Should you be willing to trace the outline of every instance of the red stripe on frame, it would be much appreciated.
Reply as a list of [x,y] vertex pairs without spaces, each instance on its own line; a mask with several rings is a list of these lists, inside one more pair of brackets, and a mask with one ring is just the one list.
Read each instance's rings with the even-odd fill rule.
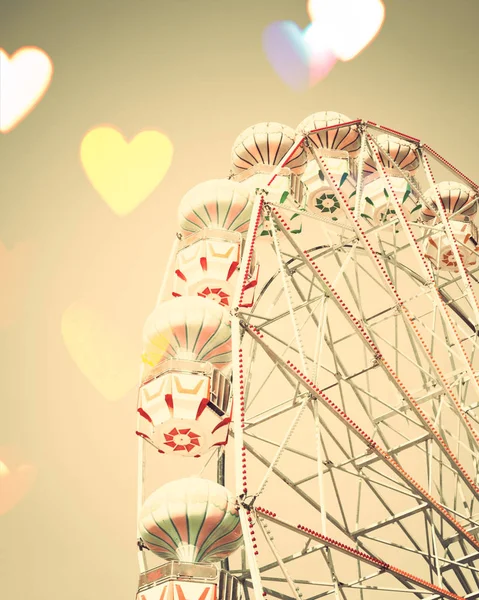
[[196,420],[198,419],[205,409],[208,404],[209,400],[207,397],[202,399],[199,405],[196,416]]
[[173,417],[174,409],[174,405],[173,401],[172,394],[166,394],[165,397],[165,403],[167,404],[171,417]]

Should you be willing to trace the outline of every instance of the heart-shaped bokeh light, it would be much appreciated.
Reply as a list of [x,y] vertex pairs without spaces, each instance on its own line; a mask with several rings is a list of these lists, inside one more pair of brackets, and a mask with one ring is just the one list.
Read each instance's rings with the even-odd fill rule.
[[292,88],[299,91],[304,90],[316,83],[327,75],[336,62],[335,56],[324,43],[323,38],[319,36],[316,25],[310,25],[303,32],[294,21],[278,21],[269,25],[263,32],[263,47],[266,55],[274,70],[284,82]]
[[153,130],[141,132],[128,143],[120,131],[111,126],[101,126],[89,131],[82,140],[80,154],[82,164],[91,183],[115,214],[122,216],[129,214],[150,195],[162,180],[170,167],[173,153],[173,146],[167,136],[160,132]]
[[263,32],[263,45],[265,53],[270,63],[277,74],[285,83],[294,89],[299,90],[307,88],[309,81],[309,59],[307,49],[302,36],[302,31],[294,22],[288,21],[278,21],[270,24]]
[[0,47],[0,132],[8,133],[24,118],[28,115],[43,97],[51,81],[53,70],[53,65],[49,56],[41,48],[31,47],[23,47],[10,56]]
[[137,383],[140,349],[136,339],[133,339],[124,332],[122,325],[112,318],[108,311],[91,301],[79,300],[64,311],[61,326],[63,340],[70,355],[77,366],[90,382],[107,400],[114,401],[121,399]]
[[309,57],[309,76],[310,86],[325,78],[336,63],[336,57],[331,48],[330,42],[321,24],[312,22],[303,32],[303,39],[308,49]]
[[5,514],[17,505],[28,492],[31,488],[36,478],[36,468],[32,465],[24,463],[20,458],[18,450],[12,447],[0,447],[0,515]]
[[322,26],[324,34],[328,36],[328,43],[337,58],[343,61],[350,60],[359,54],[377,35],[383,23],[385,15],[385,7],[382,0],[308,0],[308,13],[312,22]]

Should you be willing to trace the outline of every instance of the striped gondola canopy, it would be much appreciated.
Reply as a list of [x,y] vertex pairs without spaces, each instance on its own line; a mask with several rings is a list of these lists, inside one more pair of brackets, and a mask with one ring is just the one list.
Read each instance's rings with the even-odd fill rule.
[[[232,170],[235,175],[258,165],[279,166],[293,149],[295,144],[295,131],[290,127],[274,122],[256,124],[248,128],[240,134],[233,144],[232,157]],[[307,162],[305,151],[301,145],[292,155],[284,167],[299,175],[304,172]]]
[[140,536],[147,548],[159,557],[169,560],[178,560],[186,562],[214,562],[224,559],[242,545],[243,541],[239,515],[235,505],[235,498],[224,486],[209,480],[200,478],[186,478],[169,482],[154,492],[146,501],[140,513],[139,526]]
[[144,331],[143,361],[152,367],[167,359],[193,360],[209,362],[219,369],[230,366],[231,360],[231,336],[230,317],[227,311],[215,301],[197,296],[181,297],[159,304],[148,318],[145,324]]
[[[317,148],[335,151],[340,151],[347,152],[351,158],[356,157],[359,152],[361,144],[360,134],[356,125],[349,125],[341,126],[341,124],[350,122],[353,120],[340,113],[329,111],[313,113],[301,122],[297,128],[297,136],[307,135],[311,143]],[[337,126],[331,129],[327,129],[313,133],[309,133],[315,130],[330,127]]]
[[439,217],[437,205],[439,195],[446,213],[452,220],[463,221],[473,218],[477,211],[478,193],[474,190],[464,184],[450,181],[443,181],[437,185],[428,189],[423,196],[426,204],[422,211],[425,222]]
[[219,179],[204,182],[196,186],[186,193],[182,199],[178,211],[180,227],[183,233],[187,235],[205,229],[223,229],[240,232],[245,235],[248,229],[252,208],[248,189],[240,183],[226,179]]
[[[372,142],[372,147],[378,154],[382,165],[388,169],[397,170],[397,167],[403,171],[405,171],[412,175],[416,172],[420,165],[420,159],[417,145],[409,141],[387,134],[381,134],[376,139],[376,143]],[[376,163],[369,149],[365,158],[363,171],[365,175],[371,174],[377,172]],[[399,177],[401,172],[398,172]]]

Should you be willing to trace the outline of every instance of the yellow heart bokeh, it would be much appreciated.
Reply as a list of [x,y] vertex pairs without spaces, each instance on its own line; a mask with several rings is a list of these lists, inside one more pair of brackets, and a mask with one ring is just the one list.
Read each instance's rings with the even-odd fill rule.
[[51,81],[53,70],[53,65],[49,56],[42,49],[35,47],[22,47],[10,56],[0,47],[0,132],[8,133],[24,118],[29,114],[43,97]]
[[127,215],[146,199],[163,179],[171,164],[173,149],[171,141],[161,132],[153,130],[140,132],[129,144],[120,131],[110,126],[102,126],[91,130],[86,134],[81,143],[80,156],[83,167],[91,183],[115,214],[122,216]]
[[343,61],[351,60],[361,52],[365,47],[371,43],[378,33],[383,23],[385,15],[385,7],[382,0],[308,0],[307,10],[312,22],[321,24],[321,35],[326,37],[328,45],[334,53],[336,57]]
[[111,401],[119,400],[129,392],[138,382],[139,362],[137,345],[122,330],[121,324],[115,322],[96,306],[84,300],[79,300],[64,311],[61,326],[63,340],[70,355],[77,366],[95,388],[107,399]]

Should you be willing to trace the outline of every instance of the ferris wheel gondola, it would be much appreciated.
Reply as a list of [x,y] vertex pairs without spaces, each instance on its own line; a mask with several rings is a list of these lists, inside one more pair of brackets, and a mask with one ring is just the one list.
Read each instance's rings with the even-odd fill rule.
[[138,412],[141,418],[138,434],[149,441],[162,453],[198,457],[215,446],[225,444],[228,436],[228,426],[231,420],[230,382],[226,372],[231,366],[231,339],[230,316],[219,304],[209,299],[194,296],[179,298],[160,304],[148,319],[145,326],[143,360],[147,367],[140,389]]

